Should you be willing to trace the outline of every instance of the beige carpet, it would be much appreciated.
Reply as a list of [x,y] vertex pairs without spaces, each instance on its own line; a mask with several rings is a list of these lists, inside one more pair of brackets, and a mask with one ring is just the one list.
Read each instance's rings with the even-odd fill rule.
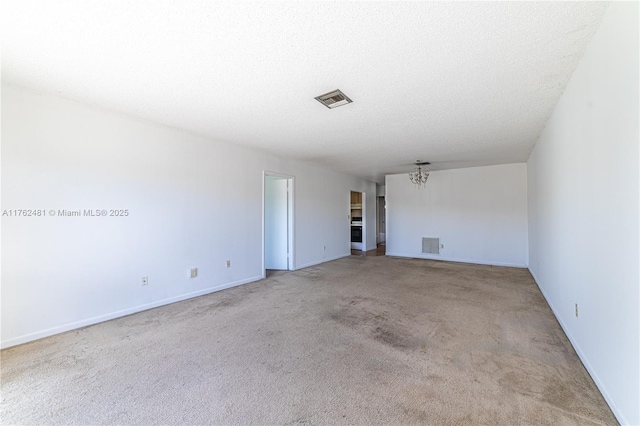
[[527,270],[395,258],[354,256],[296,272],[274,274],[266,280],[129,316],[2,351],[2,424],[381,424],[549,424],[616,424],[615,418],[577,357]]

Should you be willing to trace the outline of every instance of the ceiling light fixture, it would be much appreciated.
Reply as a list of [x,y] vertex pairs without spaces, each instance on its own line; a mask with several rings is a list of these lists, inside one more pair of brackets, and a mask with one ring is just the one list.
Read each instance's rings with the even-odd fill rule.
[[331,109],[353,102],[345,94],[338,89],[333,91],[319,96],[314,98],[317,100],[328,108]]
[[412,183],[419,187],[424,185],[426,188],[426,183],[428,179],[429,175],[429,171],[422,171],[421,166],[431,164],[428,162],[423,162],[419,160],[415,162],[417,168],[413,172],[409,172],[409,177]]

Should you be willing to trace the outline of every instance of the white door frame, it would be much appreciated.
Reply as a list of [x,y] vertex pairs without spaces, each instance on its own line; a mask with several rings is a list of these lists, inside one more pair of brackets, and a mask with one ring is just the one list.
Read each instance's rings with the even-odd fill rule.
[[266,177],[269,176],[286,179],[288,182],[288,192],[287,196],[288,204],[288,216],[287,220],[288,224],[288,243],[287,270],[295,270],[294,229],[295,229],[294,224],[295,217],[294,212],[294,192],[295,176],[264,170],[262,180],[262,278],[266,278],[265,257],[265,193]]

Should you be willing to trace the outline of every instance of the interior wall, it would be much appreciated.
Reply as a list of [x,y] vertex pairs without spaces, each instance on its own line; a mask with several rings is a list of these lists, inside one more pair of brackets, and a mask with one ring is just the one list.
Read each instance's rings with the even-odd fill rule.
[[529,202],[530,270],[580,357],[622,424],[640,424],[640,362],[639,189],[639,129],[638,2],[613,2],[572,77],[528,161]]
[[[525,267],[527,263],[527,180],[526,163],[481,167],[431,172],[425,188],[418,188],[409,181],[408,174],[386,175],[387,255],[446,260],[485,264]],[[439,254],[422,254],[422,237],[440,238],[440,243],[444,245]]]
[[[228,144],[55,97],[2,84],[2,210],[37,209],[46,213],[38,217],[2,216],[2,348],[104,320],[260,279],[262,275],[262,204],[264,170],[295,176],[295,240],[294,269],[350,255],[349,211],[345,201],[350,189],[366,192],[368,200],[375,200],[376,183]],[[107,216],[84,216],[84,210],[107,210]],[[198,267],[197,278],[187,278],[187,268]],[[61,216],[60,211],[80,212],[80,216]],[[109,216],[112,210],[122,210],[122,216]],[[367,211],[375,221],[375,204]],[[141,286],[142,276],[148,276],[148,285]]]
[[366,211],[364,212],[366,219],[364,230],[366,239],[364,242],[366,251],[376,249],[377,245],[376,237],[377,229],[376,215],[377,201],[375,183],[373,185],[373,193],[368,193],[364,194],[364,201],[366,205]]

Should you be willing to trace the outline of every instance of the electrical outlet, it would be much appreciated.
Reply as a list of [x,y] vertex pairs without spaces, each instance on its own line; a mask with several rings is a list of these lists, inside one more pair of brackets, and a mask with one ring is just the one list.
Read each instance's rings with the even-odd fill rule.
[[230,260],[226,260],[226,266],[228,269],[231,265],[231,261]]
[[326,250],[326,245],[324,245],[323,248],[323,250]]
[[197,277],[198,272],[197,269],[198,268],[192,267],[194,268],[190,268],[187,272],[188,278],[193,278]]
[[145,276],[141,278],[141,285],[143,286],[147,286],[148,284],[148,278],[149,277]]
[[441,244],[441,248],[444,249],[444,244]]
[[579,316],[578,303],[575,303],[575,315],[577,319]]

